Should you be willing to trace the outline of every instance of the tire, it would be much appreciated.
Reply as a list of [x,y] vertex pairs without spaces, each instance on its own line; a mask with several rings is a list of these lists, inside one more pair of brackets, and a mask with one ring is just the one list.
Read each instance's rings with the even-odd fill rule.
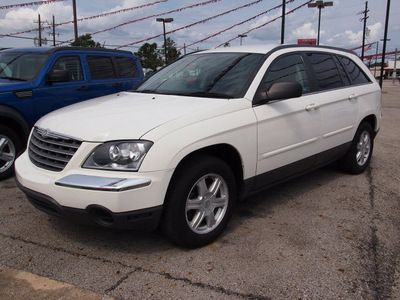
[[10,128],[6,126],[0,125],[0,181],[10,177],[14,174],[14,164],[15,160],[18,155],[23,149],[23,144],[21,140],[15,132],[15,131]]
[[362,122],[357,130],[348,152],[343,158],[339,160],[339,164],[344,171],[351,174],[359,174],[365,171],[369,164],[372,156],[374,141],[374,133],[372,128],[370,124],[366,122]]
[[203,246],[208,244],[215,240],[223,231],[226,227],[231,217],[236,198],[236,185],[234,176],[229,166],[221,160],[211,156],[199,156],[195,158],[179,167],[174,175],[167,193],[162,220],[160,224],[161,228],[165,235],[178,245],[189,248],[194,248]]

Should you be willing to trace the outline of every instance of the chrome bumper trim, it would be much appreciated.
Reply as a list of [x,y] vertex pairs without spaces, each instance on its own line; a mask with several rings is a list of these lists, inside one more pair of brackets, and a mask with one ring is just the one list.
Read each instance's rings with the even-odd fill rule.
[[103,177],[83,175],[69,175],[56,181],[55,184],[61,186],[73,188],[92,190],[103,191],[119,192],[144,187],[150,185],[151,181],[150,179],[138,179],[119,178]]

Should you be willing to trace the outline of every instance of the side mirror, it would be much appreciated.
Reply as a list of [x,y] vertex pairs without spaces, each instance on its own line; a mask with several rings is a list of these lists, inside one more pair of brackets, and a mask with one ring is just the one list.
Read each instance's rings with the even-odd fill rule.
[[47,82],[66,82],[70,81],[70,75],[68,70],[62,69],[53,69],[49,75],[48,74]]
[[267,101],[277,100],[281,100],[290,98],[294,98],[301,97],[303,92],[303,88],[302,88],[301,84],[294,82],[276,82],[270,87],[269,91],[266,92]]

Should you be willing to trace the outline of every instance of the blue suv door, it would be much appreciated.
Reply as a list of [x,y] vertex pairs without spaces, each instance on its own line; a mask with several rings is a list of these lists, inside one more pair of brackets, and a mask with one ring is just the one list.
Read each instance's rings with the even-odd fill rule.
[[[86,78],[82,64],[81,55],[66,55],[58,55],[41,84],[39,88],[34,90],[35,106],[35,110],[38,115],[42,116],[56,109],[95,97],[88,84]],[[60,82],[48,82],[49,75],[55,70],[64,70],[68,71],[68,81]]]

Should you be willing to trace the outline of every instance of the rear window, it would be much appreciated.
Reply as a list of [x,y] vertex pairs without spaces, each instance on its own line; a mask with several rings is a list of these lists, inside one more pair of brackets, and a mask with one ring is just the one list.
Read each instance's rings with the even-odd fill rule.
[[308,53],[307,56],[310,62],[312,68],[314,72],[318,91],[319,90],[326,90],[341,87],[343,86],[343,83],[337,67],[335,62],[330,54],[316,53]]
[[88,56],[87,59],[88,64],[90,72],[91,79],[94,80],[107,79],[111,79],[116,78],[116,74],[113,63],[111,57],[105,56]]
[[348,73],[354,85],[355,84],[363,84],[368,83],[371,81],[369,79],[358,66],[358,65],[348,58],[347,57],[339,56],[340,61],[341,61]]

